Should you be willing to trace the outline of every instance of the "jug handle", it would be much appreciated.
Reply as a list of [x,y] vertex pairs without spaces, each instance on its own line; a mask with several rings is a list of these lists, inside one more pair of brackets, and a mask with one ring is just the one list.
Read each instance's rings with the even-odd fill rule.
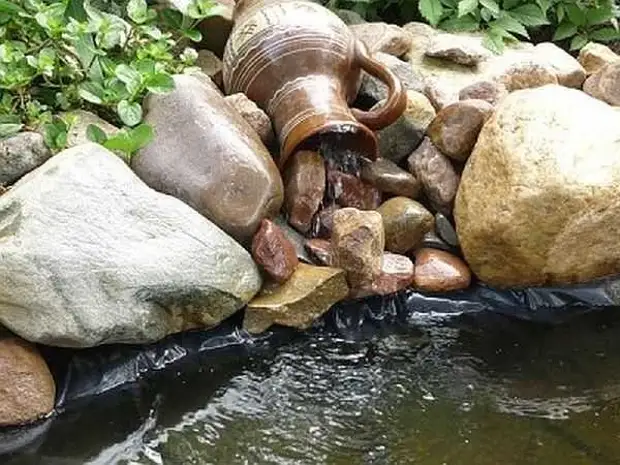
[[385,103],[375,110],[368,111],[352,108],[353,115],[358,121],[372,130],[379,130],[393,123],[402,115],[406,108],[407,104],[407,97],[406,92],[400,80],[390,69],[371,57],[365,45],[361,41],[355,40],[355,60],[360,67],[369,74],[385,83],[388,88],[388,97]]

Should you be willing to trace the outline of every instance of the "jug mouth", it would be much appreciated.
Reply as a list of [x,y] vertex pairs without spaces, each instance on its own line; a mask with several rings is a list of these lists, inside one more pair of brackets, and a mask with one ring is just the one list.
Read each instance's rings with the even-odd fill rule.
[[280,157],[278,165],[281,170],[285,167],[288,158],[294,153],[301,150],[309,150],[318,151],[327,145],[333,151],[341,151],[372,160],[377,159],[378,145],[376,136],[370,129],[358,122],[349,120],[336,121],[323,122],[323,124],[296,128],[283,143],[281,147]]

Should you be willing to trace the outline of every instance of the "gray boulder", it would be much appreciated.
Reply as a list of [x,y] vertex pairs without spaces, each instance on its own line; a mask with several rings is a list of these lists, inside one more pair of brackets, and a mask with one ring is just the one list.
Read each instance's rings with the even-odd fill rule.
[[0,199],[0,323],[27,340],[48,345],[70,347],[86,347],[112,343],[150,343],[173,333],[193,328],[212,327],[241,308],[257,293],[261,286],[259,271],[247,252],[216,226],[181,201],[148,188],[118,157],[97,144],[85,144],[64,151],[24,178]]
[[43,163],[51,157],[52,153],[45,144],[43,136],[34,132],[22,132],[3,140],[0,140],[0,186],[14,183],[20,178]]

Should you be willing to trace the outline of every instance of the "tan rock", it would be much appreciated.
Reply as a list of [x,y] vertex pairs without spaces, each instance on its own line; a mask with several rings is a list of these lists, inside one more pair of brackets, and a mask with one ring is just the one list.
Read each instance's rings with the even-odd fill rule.
[[581,88],[586,77],[586,71],[576,59],[564,50],[553,43],[549,42],[538,43],[534,48],[533,54],[539,59],[541,63],[545,63],[551,66],[554,71],[559,84],[568,87]]
[[620,55],[616,54],[608,47],[602,44],[590,42],[580,50],[578,59],[580,64],[583,66],[588,76],[593,74],[606,65],[620,60]]
[[382,192],[405,197],[415,198],[420,194],[421,186],[420,182],[410,173],[404,170],[388,159],[380,158],[373,162],[364,159],[361,174],[361,178],[368,183],[373,185]]
[[360,289],[351,290],[350,298],[361,298],[373,295],[387,295],[396,293],[405,289],[412,285],[414,277],[414,266],[412,260],[405,256],[387,252],[383,255],[381,272],[372,283]]
[[[377,132],[377,136],[379,144],[379,154],[381,158],[385,158],[398,163],[408,156],[421,142],[428,127],[435,117],[436,112],[428,98],[420,92],[409,90],[407,93],[407,106],[403,114],[396,122]],[[386,101],[381,101],[376,107],[383,105]]]
[[385,249],[391,252],[404,254],[413,249],[421,243],[426,233],[432,230],[434,225],[434,217],[424,206],[417,202],[405,197],[394,197],[381,205],[377,211],[381,214],[382,219],[385,232]]
[[455,217],[458,235],[465,258],[476,275],[489,284],[502,287],[574,283],[587,281],[620,272],[620,243],[616,240],[620,226],[620,113],[579,91],[559,86],[546,86],[541,88],[515,92],[502,101],[481,132],[477,145],[465,168],[455,205]]
[[336,303],[347,297],[349,291],[343,270],[327,267],[318,267],[301,263],[290,279],[282,285],[269,285],[262,290],[260,295],[250,302],[246,310],[243,327],[251,333],[262,333],[274,324],[301,329],[307,329],[317,319],[325,313]]
[[533,61],[522,61],[514,64],[505,69],[497,79],[510,93],[518,90],[539,87],[549,84],[558,84],[558,79],[555,72],[550,66]]
[[54,408],[55,396],[55,383],[47,365],[34,345],[16,337],[4,336],[0,341],[0,396],[0,427],[18,425],[34,422],[50,414]]
[[290,159],[284,176],[285,190],[285,206],[290,224],[303,234],[307,233],[311,228],[313,218],[320,206],[325,193],[326,177],[324,159],[319,153],[312,151],[301,151],[295,153]]
[[333,258],[333,266],[343,269],[347,272],[347,279],[351,288],[359,288],[373,281],[380,272],[385,241],[385,237],[382,218],[380,214],[374,211],[362,211],[352,208],[344,208],[334,212],[333,223],[333,230],[331,239]]
[[275,142],[275,136],[271,122],[267,114],[261,109],[243,93],[238,93],[224,97],[225,101],[231,105],[256,132],[264,144],[269,146]]
[[275,282],[282,283],[289,279],[295,270],[299,263],[295,247],[280,228],[276,224],[269,220],[263,219],[257,232],[255,233],[252,244],[252,255],[254,259]]
[[459,36],[454,34],[440,33],[433,36],[424,54],[429,57],[440,58],[451,61],[458,64],[468,66],[475,66],[480,62],[492,57],[492,53],[489,49],[485,47],[477,37]]
[[374,186],[364,182],[359,178],[351,174],[331,169],[327,171],[327,178],[330,191],[333,198],[340,206],[355,208],[362,210],[375,210],[379,205],[381,201],[381,195],[379,190]]
[[449,158],[442,154],[427,136],[418,148],[410,156],[407,161],[409,169],[422,184],[424,192],[431,202],[434,208],[447,215],[451,215],[454,200],[459,184],[459,177],[451,163]]
[[198,51],[198,57],[195,65],[219,87],[217,88],[223,89],[223,64],[221,59],[210,50],[203,49]]
[[493,112],[493,105],[483,100],[463,100],[445,107],[441,110],[428,128],[428,134],[432,141],[442,153],[457,161],[465,161],[469,156],[476,142],[481,129]]
[[468,100],[472,99],[483,100],[493,105],[495,105],[504,97],[508,94],[507,89],[500,83],[493,81],[484,80],[472,84],[462,89],[459,93],[459,101]]
[[370,53],[382,52],[399,57],[407,53],[411,45],[411,36],[396,25],[377,22],[371,23],[363,23],[350,26],[350,29],[357,39],[361,40],[368,48]]
[[584,92],[611,105],[620,106],[620,60],[619,61],[606,65],[590,76],[586,81],[583,88]]
[[315,260],[319,266],[320,265],[331,266],[332,262],[332,249],[330,240],[316,238],[314,239],[308,239],[305,244],[305,246],[309,253]]
[[414,284],[417,289],[427,292],[446,292],[465,289],[469,287],[471,282],[471,272],[465,263],[459,258],[444,251],[430,248],[417,250],[415,257],[415,269]]

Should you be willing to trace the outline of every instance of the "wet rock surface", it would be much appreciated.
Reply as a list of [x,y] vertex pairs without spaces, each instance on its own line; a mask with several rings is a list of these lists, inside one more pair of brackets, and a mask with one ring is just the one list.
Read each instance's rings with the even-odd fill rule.
[[319,267],[301,263],[288,281],[281,285],[268,285],[262,290],[260,295],[250,302],[247,307],[243,324],[245,329],[251,333],[260,333],[266,330],[274,324],[302,329],[306,329],[332,306],[346,297],[349,291],[343,270],[329,267]]
[[457,161],[463,162],[468,158],[477,140],[483,126],[493,112],[493,105],[483,100],[463,100],[445,107],[441,110],[428,128],[428,134],[435,146],[444,154]]
[[583,90],[588,94],[611,105],[620,106],[620,60],[602,67],[588,78],[584,84]]
[[494,115],[486,124],[464,171],[455,207],[455,217],[458,235],[465,258],[476,275],[484,282],[501,287],[583,282],[619,272],[620,250],[614,235],[619,226],[620,204],[615,200],[620,186],[620,114],[607,105],[579,91],[559,86],[547,86],[536,89],[515,92],[502,101]]
[[335,212],[341,208],[337,205],[329,205],[321,210],[316,216],[313,224],[313,228],[318,236],[324,238],[330,238],[333,228],[333,217]]
[[302,233],[306,233],[311,229],[313,217],[319,209],[325,193],[326,177],[323,157],[319,153],[312,151],[301,151],[295,153],[288,162],[288,167],[284,175],[285,189],[285,205],[290,224]]
[[465,289],[471,284],[471,273],[465,263],[459,258],[444,251],[435,249],[425,248],[417,251],[415,255],[415,269],[414,284],[416,289],[428,292],[446,292]]
[[381,214],[382,219],[385,232],[385,250],[395,253],[405,254],[421,244],[425,234],[432,230],[434,222],[432,214],[422,205],[414,200],[403,197],[395,197],[382,204],[377,211]]
[[436,209],[447,215],[451,215],[454,200],[459,184],[459,177],[451,163],[448,157],[442,154],[427,136],[418,148],[409,157],[407,161],[409,169],[422,184],[424,192]]
[[333,257],[333,266],[346,270],[349,286],[354,289],[360,288],[371,283],[381,271],[382,257],[385,244],[385,237],[382,216],[374,211],[362,211],[352,208],[343,208],[334,213],[331,241]]
[[435,230],[438,234],[441,239],[449,245],[453,247],[458,247],[459,245],[458,236],[454,227],[450,220],[446,216],[441,213],[437,213],[435,216]]
[[43,136],[34,132],[22,132],[8,138],[0,140],[0,185],[8,185],[13,183],[42,164],[52,156],[52,154],[45,144]]
[[348,207],[363,210],[375,210],[379,205],[381,201],[381,194],[377,187],[364,182],[358,177],[353,174],[347,173],[333,169],[328,169],[327,174],[328,185],[333,199],[342,207]]
[[417,179],[410,173],[404,170],[388,159],[380,158],[373,162],[368,161],[364,162],[361,172],[361,179],[373,185],[382,192],[399,196],[414,198],[418,197],[421,189],[421,185]]
[[405,54],[411,46],[411,37],[399,27],[395,25],[378,22],[373,23],[363,23],[349,26],[356,38],[363,42],[367,47],[370,53],[382,52],[399,57]]
[[0,336],[0,389],[0,427],[26,424],[40,419],[50,414],[54,407],[55,393],[56,389],[54,380],[47,365],[34,345],[18,338],[4,334]]
[[306,241],[305,246],[309,254],[314,258],[318,265],[331,266],[332,262],[332,249],[331,242],[326,239],[320,239],[316,238],[314,239],[310,239]]
[[396,293],[405,289],[412,285],[414,277],[414,266],[412,260],[405,256],[387,252],[383,254],[381,271],[377,276],[372,283],[368,284],[361,288],[353,290],[350,295],[351,298],[361,298],[373,295],[387,295]]
[[118,343],[151,343],[178,331],[215,326],[241,308],[259,291],[261,284],[260,274],[250,255],[220,229],[181,201],[148,188],[117,156],[96,144],[87,144],[61,152],[15,185],[10,191],[0,197],[0,215],[2,227],[0,282],[4,283],[0,305],[0,323],[24,339],[51,346],[82,347]]
[[252,244],[252,255],[254,259],[274,281],[281,283],[289,279],[295,270],[299,263],[295,248],[280,228],[270,220],[264,219],[261,223],[258,230],[254,236]]
[[261,109],[243,93],[236,93],[238,94],[229,95],[224,98],[226,102],[230,104],[256,132],[265,145],[269,146],[275,142],[275,137],[271,121],[265,112]]

